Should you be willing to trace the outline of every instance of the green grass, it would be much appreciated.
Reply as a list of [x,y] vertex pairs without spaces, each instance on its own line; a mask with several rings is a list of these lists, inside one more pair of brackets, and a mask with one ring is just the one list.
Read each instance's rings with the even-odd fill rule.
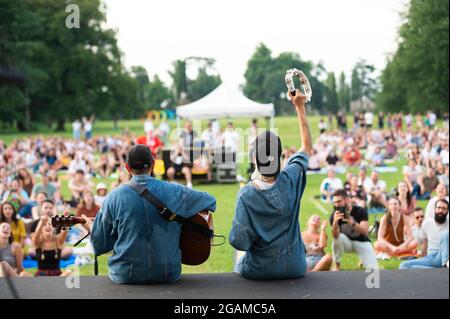
[[[224,235],[228,239],[234,212],[236,195],[239,189],[239,184],[217,184],[213,185],[195,185],[196,189],[208,192],[217,199],[217,210],[214,215],[215,233]],[[200,266],[193,267],[183,266],[183,273],[197,273],[228,272],[232,271],[233,263],[233,249],[227,241],[223,246],[213,247],[209,260]],[[301,230],[305,229],[307,221],[312,214],[318,214],[323,218],[328,218],[330,214],[324,214],[317,206],[318,201],[312,198],[318,194],[320,184],[324,175],[308,175],[307,186],[302,201],[300,211],[300,220]],[[298,125],[296,117],[277,117],[275,123],[284,146],[300,146]],[[113,130],[112,121],[96,122],[94,126],[94,135],[119,135],[125,127],[135,134],[141,134],[144,125],[141,120],[119,122],[119,130]],[[400,170],[396,173],[390,173],[380,174],[380,178],[386,181],[389,189],[395,187],[400,179],[402,179],[401,168],[406,162],[403,160],[395,164]],[[353,270],[358,269],[359,260],[356,254],[347,254],[342,261],[342,270]],[[29,134],[25,134],[13,132],[8,134],[0,134],[0,139],[8,143],[17,138],[29,136]],[[107,261],[108,255],[99,256],[99,271],[101,275],[107,275]],[[385,269],[397,269],[400,261],[394,259],[386,261],[381,261],[380,266]],[[319,117],[311,117],[310,122],[313,138],[317,138]],[[249,126],[250,119],[233,119],[235,126],[245,129]],[[93,275],[93,265],[81,267],[81,275]],[[62,191],[66,198],[70,193],[67,186],[67,179],[62,179]],[[328,229],[329,241],[326,251],[331,254],[331,236],[330,229]],[[45,136],[56,135],[53,131],[45,130],[39,133]],[[67,128],[68,132],[58,135],[70,137],[70,128],[68,124]],[[327,212],[331,212],[331,206],[321,203]],[[95,182],[104,181],[109,185],[113,180],[106,180],[96,179]],[[260,127],[266,126],[266,122],[261,118]],[[221,120],[221,127],[225,127],[227,120]],[[247,165],[242,165],[241,172],[245,171]],[[371,215],[370,220],[372,225],[375,216]],[[419,203],[423,208],[426,203]],[[342,174],[339,178],[346,179]],[[204,121],[202,128],[207,125]],[[170,124],[175,128],[175,123]]]

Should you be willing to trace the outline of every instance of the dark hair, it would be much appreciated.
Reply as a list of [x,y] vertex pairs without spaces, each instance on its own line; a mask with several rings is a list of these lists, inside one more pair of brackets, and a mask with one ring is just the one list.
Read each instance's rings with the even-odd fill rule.
[[43,201],[42,204],[47,203],[48,203],[54,206],[54,202],[50,199],[47,199]]
[[423,208],[419,207],[415,207],[417,208],[414,208],[413,213],[420,211],[424,211]]
[[0,205],[0,223],[3,222],[7,222],[6,219],[6,218],[3,213],[3,209],[5,205],[8,205],[12,207],[13,211],[12,217],[12,221],[16,226],[18,222],[18,221],[16,209],[12,203],[10,202],[4,202],[4,203]]
[[436,208],[438,203],[441,202],[445,203],[447,205],[447,209],[449,206],[449,202],[445,199],[438,199],[435,204],[435,208]]
[[77,170],[76,170],[75,174],[80,174],[85,175],[85,172],[83,170],[79,169]]
[[333,193],[333,197],[338,196],[338,197],[342,197],[343,199],[347,199],[349,196],[347,192],[343,189],[339,189],[337,190]]
[[[412,197],[411,193],[408,186],[407,187],[408,189],[406,197],[407,199],[407,205],[410,206],[413,198]],[[397,197],[399,196],[398,187],[395,190],[395,196]],[[406,184],[407,183],[403,182],[404,183]]]

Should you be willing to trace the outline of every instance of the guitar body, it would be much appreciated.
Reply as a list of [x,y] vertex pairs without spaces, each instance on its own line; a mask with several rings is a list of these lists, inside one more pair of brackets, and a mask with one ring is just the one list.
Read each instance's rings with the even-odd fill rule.
[[[211,245],[213,243],[213,239],[202,234],[186,225],[183,225],[182,228],[179,245],[181,252],[182,264],[194,266],[202,264],[210,257]],[[213,230],[213,221],[212,214],[208,211],[202,211],[190,218],[190,221],[203,227]]]

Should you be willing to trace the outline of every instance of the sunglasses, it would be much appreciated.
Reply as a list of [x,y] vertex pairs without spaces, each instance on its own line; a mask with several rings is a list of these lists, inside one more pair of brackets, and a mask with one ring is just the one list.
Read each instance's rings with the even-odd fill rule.
[[419,219],[424,219],[424,216],[416,216],[417,221]]

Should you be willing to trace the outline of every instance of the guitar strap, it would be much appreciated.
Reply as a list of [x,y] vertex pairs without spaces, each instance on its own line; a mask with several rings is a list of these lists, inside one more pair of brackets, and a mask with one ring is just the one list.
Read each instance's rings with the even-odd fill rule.
[[137,183],[129,181],[127,185],[134,190],[137,194],[145,199],[157,208],[158,211],[163,218],[170,222],[174,221],[179,223],[183,226],[186,226],[205,236],[209,238],[213,238],[214,234],[212,230],[208,228],[199,225],[183,217],[176,214],[167,207],[145,187]]

